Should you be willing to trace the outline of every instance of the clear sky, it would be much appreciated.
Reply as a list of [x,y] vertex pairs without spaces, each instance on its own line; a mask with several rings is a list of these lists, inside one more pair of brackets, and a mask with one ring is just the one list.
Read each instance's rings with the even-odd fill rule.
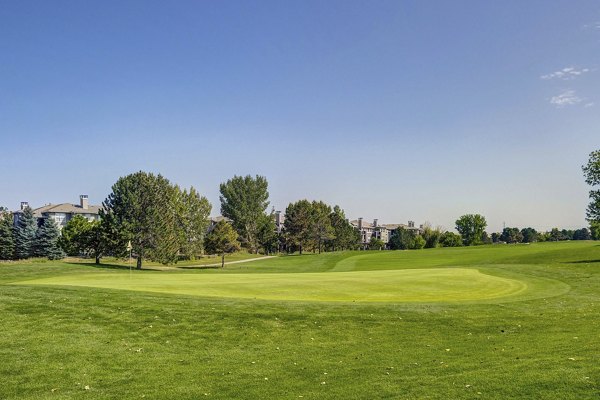
[[600,148],[600,1],[257,1],[0,1],[0,204],[16,210],[22,200],[36,207],[46,203],[77,202],[79,193],[89,194],[91,204],[101,203],[118,177],[140,170],[156,172],[183,186],[193,185],[213,203],[213,215],[219,214],[218,185],[234,175],[261,174],[269,178],[271,202],[278,210],[300,198],[317,199],[342,206],[349,218],[378,218],[381,223],[416,221],[453,228],[456,218],[465,213],[483,213],[489,222],[489,231],[501,230],[502,225],[543,229],[583,227],[588,193],[580,170],[590,151]]

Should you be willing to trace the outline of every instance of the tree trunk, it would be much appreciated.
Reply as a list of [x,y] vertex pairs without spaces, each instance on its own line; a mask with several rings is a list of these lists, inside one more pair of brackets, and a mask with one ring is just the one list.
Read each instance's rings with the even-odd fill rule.
[[299,248],[300,249],[299,254],[302,255],[302,250],[303,252],[302,245],[300,245]]
[[143,256],[139,255],[138,254],[137,261],[136,269],[141,270],[142,268],[142,257]]
[[95,257],[95,263],[96,265],[100,264],[100,257],[101,256],[97,255]]
[[222,263],[221,268],[224,268],[224,263],[225,255],[223,252],[222,257]]

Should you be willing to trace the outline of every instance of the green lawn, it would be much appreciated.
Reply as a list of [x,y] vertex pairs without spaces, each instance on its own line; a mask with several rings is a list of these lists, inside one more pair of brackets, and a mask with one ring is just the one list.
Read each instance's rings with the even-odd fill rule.
[[470,399],[474,398],[597,399],[600,395],[600,247],[597,242],[565,242],[526,245],[388,252],[351,252],[317,255],[289,256],[231,265],[222,270],[129,271],[114,265],[105,267],[64,262],[0,264],[0,399],[132,398],[357,399]]

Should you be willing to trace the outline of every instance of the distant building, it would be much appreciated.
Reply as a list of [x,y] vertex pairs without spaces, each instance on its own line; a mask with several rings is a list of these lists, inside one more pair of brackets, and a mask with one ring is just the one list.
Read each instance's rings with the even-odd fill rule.
[[[102,206],[89,204],[89,200],[87,195],[80,195],[80,200],[79,204],[64,203],[58,204],[49,204],[32,210],[34,217],[38,219],[38,221],[45,218],[50,218],[54,220],[61,230],[76,214],[82,216],[89,221],[100,220],[99,212]],[[21,202],[20,210],[14,212],[14,224],[16,225],[20,219],[25,208],[29,207],[29,202]]]
[[222,216],[217,216],[215,217],[210,217],[210,222],[207,233],[208,232],[209,233],[213,230],[217,223],[223,220],[229,223],[231,223],[231,221],[229,218]]
[[363,221],[363,217],[357,220],[349,221],[351,225],[360,232],[361,239],[361,243],[364,249],[368,245],[372,237],[379,239],[387,246],[393,233],[397,228],[402,227],[407,230],[412,230],[419,234],[422,229],[421,225],[418,229],[415,225],[413,221],[408,221],[408,224],[403,224],[399,223],[395,224],[379,224],[378,219],[374,219],[372,223]]

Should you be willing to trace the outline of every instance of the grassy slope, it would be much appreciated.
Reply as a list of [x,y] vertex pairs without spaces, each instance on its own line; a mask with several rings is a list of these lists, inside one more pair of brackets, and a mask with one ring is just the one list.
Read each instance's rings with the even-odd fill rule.
[[[280,258],[230,266],[226,271],[197,271],[201,274],[336,271],[454,266],[483,268],[486,273],[526,275],[557,279],[570,285],[571,291],[560,296],[500,304],[339,304],[308,302],[285,302],[206,298],[102,289],[2,285],[11,282],[77,273],[98,273],[96,268],[62,263],[29,265],[0,265],[0,394],[0,398],[200,398],[271,398],[459,398],[597,398],[600,393],[600,246],[589,242],[467,249],[449,249],[371,254],[342,254]],[[160,274],[164,272],[144,271],[138,274]]]

